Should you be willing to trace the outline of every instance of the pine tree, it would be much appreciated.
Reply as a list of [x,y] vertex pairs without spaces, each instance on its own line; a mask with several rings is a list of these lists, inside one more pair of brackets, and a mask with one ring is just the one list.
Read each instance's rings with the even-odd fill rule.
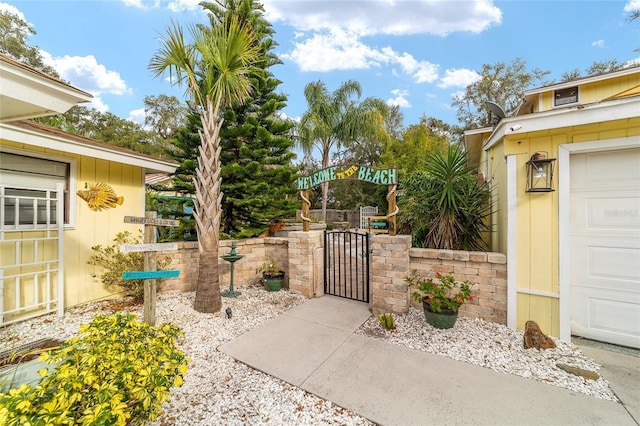
[[[279,111],[285,107],[287,97],[275,92],[281,83],[268,69],[282,62],[271,52],[276,45],[271,36],[273,32],[271,24],[262,17],[262,6],[252,0],[235,1],[227,0],[226,9],[221,9],[217,4],[201,3],[210,13],[212,25],[219,25],[226,14],[238,11],[243,18],[250,21],[255,35],[260,44],[262,59],[253,70],[252,77],[253,92],[250,99],[241,105],[226,109],[220,135],[222,174],[222,221],[223,232],[236,238],[255,236],[266,229],[268,225],[282,217],[293,215],[299,203],[295,194],[294,182],[296,171],[290,164],[294,155],[291,149],[294,144],[291,135],[295,123],[280,116]],[[196,166],[197,148],[199,144],[198,132],[201,128],[198,116],[188,117],[188,125],[179,132],[173,143],[177,151],[175,159],[181,163],[176,173],[173,190],[188,194],[193,186],[192,179]]]

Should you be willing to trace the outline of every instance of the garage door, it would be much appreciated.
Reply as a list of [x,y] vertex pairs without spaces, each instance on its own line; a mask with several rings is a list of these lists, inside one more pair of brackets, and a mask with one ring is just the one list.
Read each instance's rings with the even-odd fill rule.
[[571,200],[570,210],[571,262],[571,330],[574,335],[636,348],[640,348],[640,149],[621,150],[570,155],[570,174]]

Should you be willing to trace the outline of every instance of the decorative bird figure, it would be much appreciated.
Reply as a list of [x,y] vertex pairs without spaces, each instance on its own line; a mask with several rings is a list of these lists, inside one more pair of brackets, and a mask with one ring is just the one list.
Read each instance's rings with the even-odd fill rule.
[[85,189],[77,191],[77,195],[85,201],[86,201],[91,210],[98,211],[110,208],[114,208],[118,205],[122,205],[124,200],[123,196],[117,196],[113,189],[107,183],[100,182],[89,184],[90,185],[85,184]]

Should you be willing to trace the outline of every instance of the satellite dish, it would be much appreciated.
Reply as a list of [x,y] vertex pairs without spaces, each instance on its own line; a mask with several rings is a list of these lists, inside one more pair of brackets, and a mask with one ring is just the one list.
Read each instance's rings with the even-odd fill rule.
[[497,125],[500,121],[506,117],[506,113],[504,111],[502,107],[495,103],[490,101],[485,101],[485,104],[489,109],[492,114],[493,121],[493,125]]

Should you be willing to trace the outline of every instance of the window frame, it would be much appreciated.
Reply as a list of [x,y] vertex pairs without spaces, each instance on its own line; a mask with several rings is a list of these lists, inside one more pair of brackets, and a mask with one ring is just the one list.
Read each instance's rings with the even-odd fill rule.
[[[76,225],[76,215],[77,197],[74,196],[77,190],[77,160],[75,159],[45,152],[38,152],[17,148],[5,146],[0,146],[0,151],[9,154],[38,159],[68,164],[68,174],[65,178],[66,187],[63,199],[64,205],[64,229],[75,229]],[[5,186],[12,189],[40,189],[31,187],[16,185]],[[13,175],[28,174],[24,172],[13,171],[8,172]],[[23,226],[19,226],[16,230],[27,230]],[[5,227],[5,230],[10,230],[12,227]],[[28,229],[39,229],[32,227]]]
[[[573,86],[560,89],[553,90],[553,108],[560,108],[568,106],[574,104],[578,104],[580,101],[580,86],[576,85],[577,86]],[[564,101],[568,99],[572,97],[566,95],[559,98],[558,95],[564,92],[570,93],[574,89],[576,92],[575,97],[575,101]],[[563,100],[563,103],[558,104],[558,100]]]

